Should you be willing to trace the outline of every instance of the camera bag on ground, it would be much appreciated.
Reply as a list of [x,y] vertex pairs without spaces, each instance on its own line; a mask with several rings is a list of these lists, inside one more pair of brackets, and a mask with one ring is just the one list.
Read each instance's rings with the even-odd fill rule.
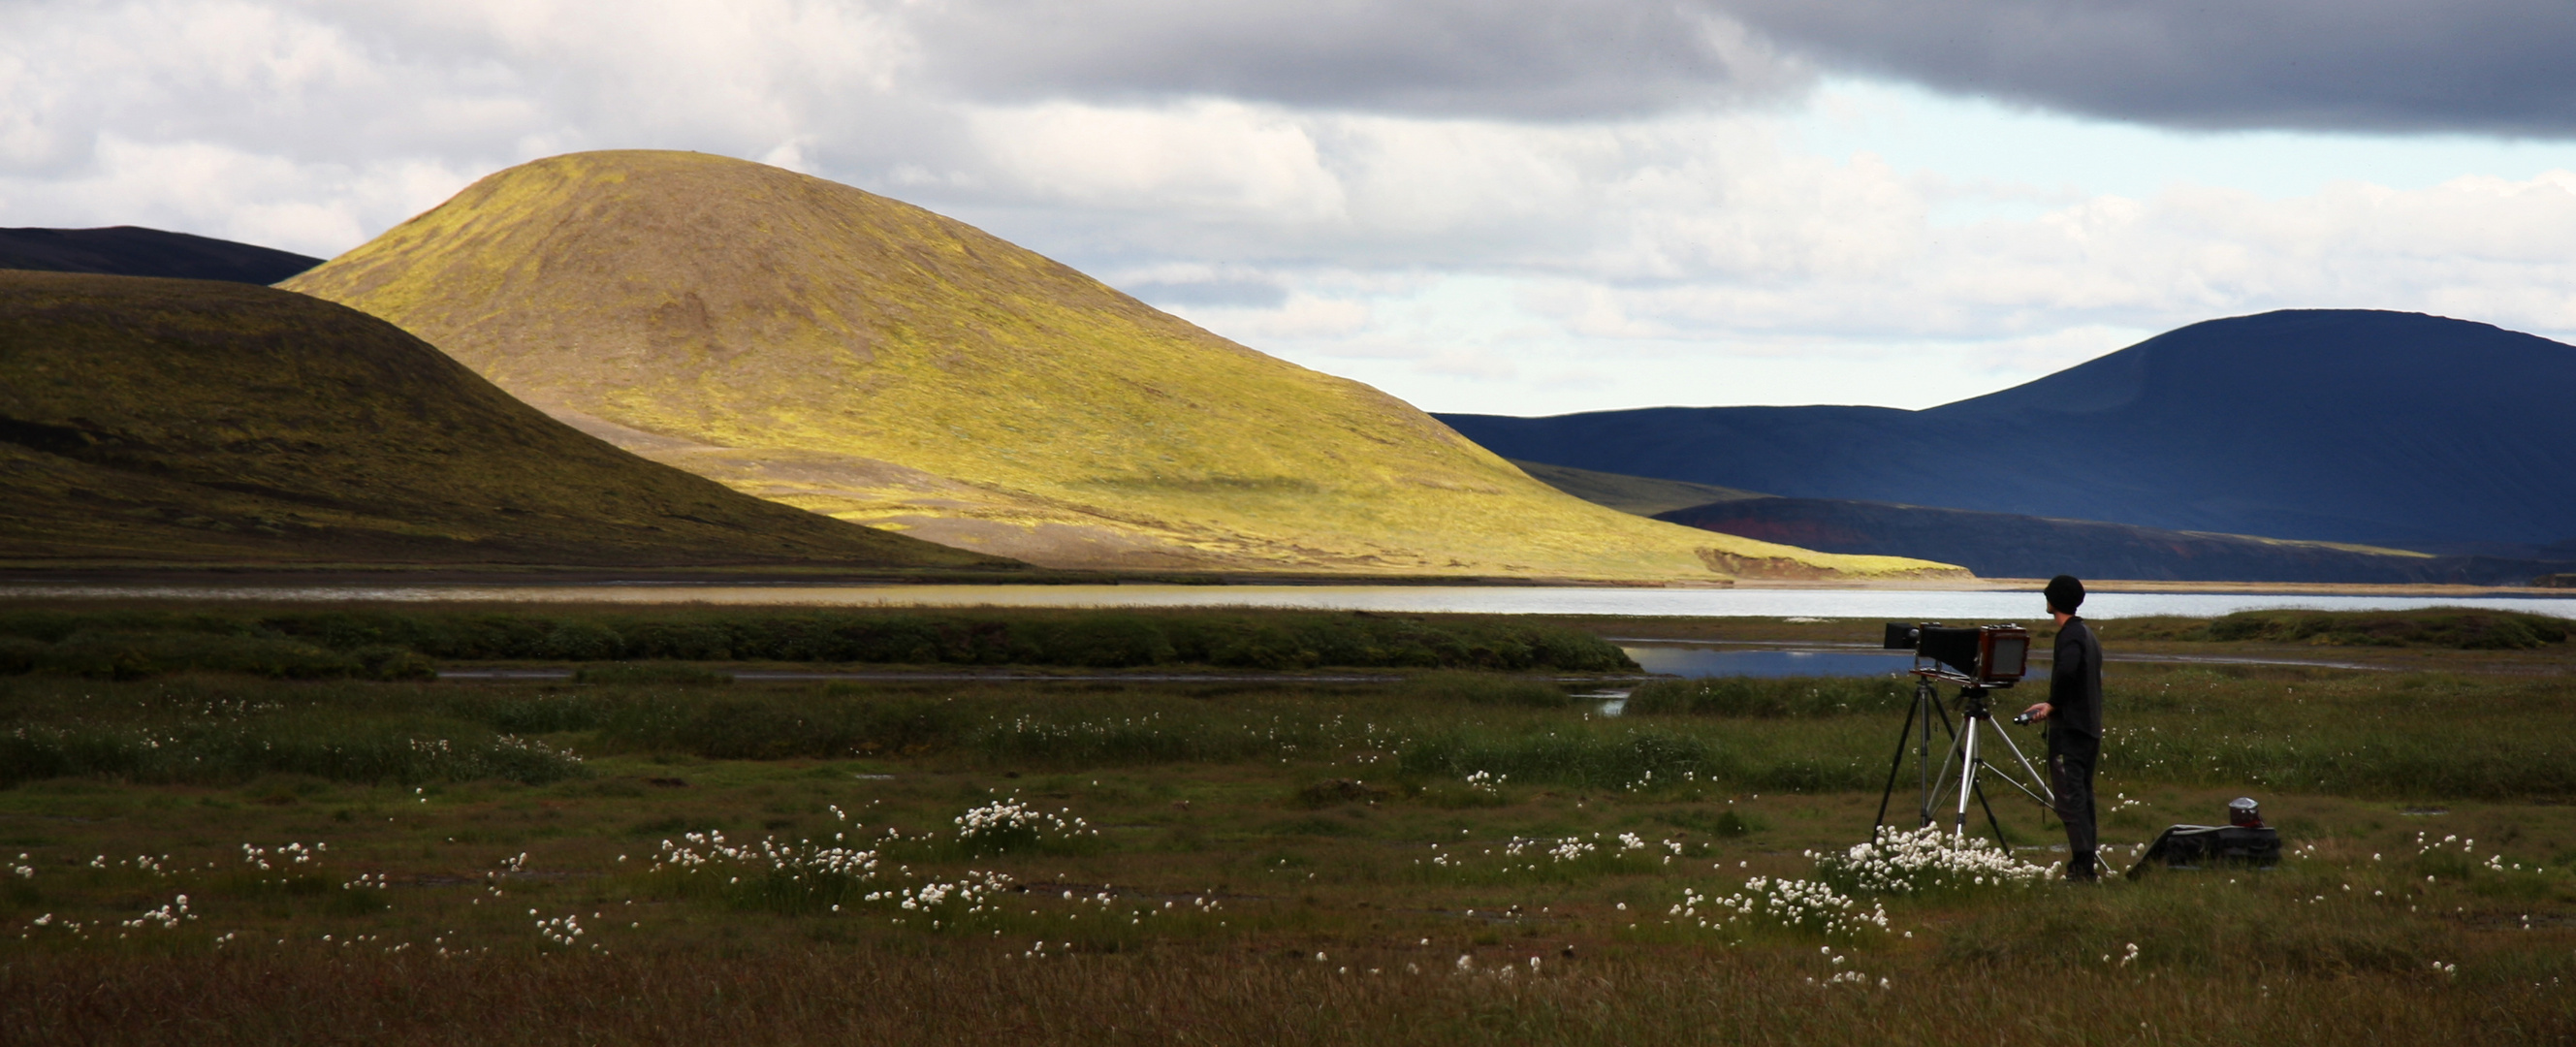
[[2271,867],[2279,862],[2281,846],[2276,829],[2265,827],[2173,825],[2160,834],[2126,875],[2134,879],[2152,865],[2160,864],[2168,868],[2198,868],[2226,864]]

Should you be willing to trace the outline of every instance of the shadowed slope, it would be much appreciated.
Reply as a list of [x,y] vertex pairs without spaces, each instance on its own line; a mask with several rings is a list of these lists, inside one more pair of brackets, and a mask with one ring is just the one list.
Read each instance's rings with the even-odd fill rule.
[[1659,513],[1656,518],[1727,533],[1848,553],[1902,553],[1958,563],[1987,578],[2042,578],[2070,572],[2089,579],[2330,583],[2522,585],[2553,566],[2541,561],[2484,557],[2440,556],[2364,546],[2156,529],[2121,524],[1846,500],[1768,498],[1727,501]]
[[0,559],[18,563],[508,563],[618,565],[818,564],[857,567],[976,567],[992,560],[755,500],[584,436],[513,399],[423,342],[368,315],[304,296],[245,284],[0,271],[0,531]]
[[1515,459],[1512,464],[1539,481],[1575,497],[1627,513],[1651,517],[1673,510],[1694,508],[1712,504],[1774,497],[1769,495],[1709,485],[1607,473]]
[[216,280],[270,285],[320,264],[320,259],[275,249],[205,237],[131,226],[88,229],[0,228],[0,269],[9,269]]
[[1558,494],[1402,402],[1363,385],[1300,368],[1216,337],[1045,258],[919,208],[776,168],[699,154],[629,151],[567,155],[508,169],[286,286],[367,310],[426,338],[520,397],[621,446],[771,499],[956,545],[1056,565],[1656,579],[1748,572],[1884,574],[1935,568],[1915,561],[1828,556],[1629,517]]
[[1677,481],[1603,473],[1533,462],[1514,462],[1535,478],[1596,504],[1712,531],[1837,553],[1912,556],[1954,563],[1986,578],[2040,578],[2068,572],[2090,579],[2395,584],[2524,584],[2538,574],[2561,569],[2576,557],[2543,553],[2540,559],[2475,556],[2440,556],[2360,545],[2288,540],[1855,500],[1789,498]]

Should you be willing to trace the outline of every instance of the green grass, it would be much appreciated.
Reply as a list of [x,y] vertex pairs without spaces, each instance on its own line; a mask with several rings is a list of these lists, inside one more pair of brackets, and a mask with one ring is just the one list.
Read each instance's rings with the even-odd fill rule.
[[[176,775],[146,762],[16,774],[0,806],[0,1022],[18,1042],[267,1042],[1280,1042],[2428,1042],[2576,1037],[2576,816],[2559,741],[2576,734],[2565,676],[2469,671],[2479,654],[2435,652],[2461,668],[2399,672],[2113,664],[2101,797],[2115,865],[2167,823],[2211,821],[2236,794],[2257,795],[2293,852],[2277,870],[2167,871],[2081,890],[2053,884],[1884,898],[1888,930],[1833,934],[1672,911],[1687,900],[1745,891],[1748,877],[1820,878],[1808,850],[1838,850],[1867,835],[1895,719],[1808,697],[1848,682],[1783,681],[1653,714],[1608,718],[1556,685],[1496,674],[1432,673],[1393,683],[765,683],[633,678],[559,682],[308,680],[210,672],[123,681],[38,672],[0,679],[0,740],[69,731],[100,738],[257,737],[273,744],[518,737],[579,756],[565,776],[239,758]],[[969,842],[956,819],[1013,800],[1076,822]],[[2046,844],[2055,831],[2025,805],[2001,811],[2016,839]],[[145,920],[184,893],[192,920]]]
[[[1388,615],[1282,611],[828,610],[562,608],[543,611],[391,605],[357,610],[289,606],[208,611],[110,604],[88,609],[25,607],[0,612],[0,673],[40,668],[92,677],[131,679],[189,669],[248,671],[279,677],[412,678],[432,671],[425,660],[589,662],[626,660],[725,661],[1112,668],[1181,665],[1267,670],[1343,667],[1621,672],[1636,668],[1618,648],[1585,631],[1505,617]],[[1447,685],[1474,701],[1562,705],[1562,692],[1466,677]],[[685,668],[584,668],[600,682],[648,682],[651,674],[689,674]]]
[[1650,680],[1633,690],[1625,711],[1640,716],[1687,715],[1763,718],[1796,716],[1873,715],[1903,712],[1915,693],[1914,680],[1879,677],[1839,678],[1783,678],[1724,677],[1703,679]]

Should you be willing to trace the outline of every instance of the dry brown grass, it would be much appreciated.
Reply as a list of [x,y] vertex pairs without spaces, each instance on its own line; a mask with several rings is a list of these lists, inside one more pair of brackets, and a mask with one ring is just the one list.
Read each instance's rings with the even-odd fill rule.
[[2375,1044],[2564,1042],[2576,1032],[2576,1008],[2566,987],[2450,986],[2407,977],[2283,978],[2251,973],[2204,979],[1923,965],[1886,990],[1810,986],[1797,961],[1774,955],[1674,951],[1552,963],[1534,975],[1341,973],[1345,963],[1218,951],[1174,951],[1029,961],[1000,949],[915,947],[797,948],[738,955],[669,952],[645,956],[513,956],[470,960],[346,955],[320,947],[270,954],[97,956],[30,952],[0,963],[0,1023],[18,1044],[702,1044],[1603,1043]]

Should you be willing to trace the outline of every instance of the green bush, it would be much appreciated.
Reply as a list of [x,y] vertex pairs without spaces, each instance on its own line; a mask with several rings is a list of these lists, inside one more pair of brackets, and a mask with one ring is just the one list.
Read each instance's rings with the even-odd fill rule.
[[357,648],[349,653],[361,670],[355,675],[382,681],[423,680],[435,679],[438,674],[435,662],[427,657],[409,649],[388,645],[371,645]]
[[46,670],[94,678],[132,680],[176,671],[199,670],[238,672],[283,679],[323,679],[365,674],[365,668],[355,657],[293,640],[174,631],[150,632],[83,631],[71,634],[40,653],[37,664]]
[[2206,632],[2210,639],[2224,641],[2258,640],[2346,646],[2435,647],[2476,650],[2534,649],[2568,640],[2570,621],[2542,615],[2460,608],[2433,608],[2406,612],[2343,612],[2271,610],[2237,612],[2211,621]]
[[91,652],[89,673],[108,675],[162,671],[156,652],[175,645],[221,643],[341,654],[390,646],[440,660],[613,661],[617,660],[758,661],[896,664],[1051,665],[1114,669],[1183,663],[1273,670],[1327,666],[1595,672],[1633,671],[1635,667],[1616,646],[1581,631],[1502,618],[1401,616],[1293,611],[884,610],[546,609],[549,613],[431,607],[327,610],[246,608],[185,612],[145,607],[108,610],[23,611],[0,614],[0,636],[58,645],[79,636],[160,637],[121,663],[113,652]]
[[17,729],[0,736],[0,787],[46,778],[92,776],[149,782],[196,783],[242,782],[265,774],[296,774],[343,782],[404,784],[496,778],[539,785],[587,773],[578,758],[553,747],[508,735],[463,739],[384,726],[359,729],[308,721],[278,721],[254,728],[215,726],[171,731],[87,726]]
[[733,675],[690,665],[614,663],[584,666],[574,671],[572,679],[575,683],[624,685],[720,685],[733,683]]
[[1178,652],[1167,635],[1152,622],[1126,615],[1103,614],[1058,624],[1046,637],[1049,662],[1100,668],[1118,668],[1155,665],[1174,661]]
[[0,636],[0,675],[14,675],[31,671],[39,665],[50,645],[40,640],[14,636]]
[[917,755],[954,748],[968,740],[974,725],[956,703],[906,698],[816,699],[810,694],[694,702],[647,699],[599,711],[597,722],[601,740],[613,746],[650,751],[684,752],[712,759],[844,758],[855,755]]

